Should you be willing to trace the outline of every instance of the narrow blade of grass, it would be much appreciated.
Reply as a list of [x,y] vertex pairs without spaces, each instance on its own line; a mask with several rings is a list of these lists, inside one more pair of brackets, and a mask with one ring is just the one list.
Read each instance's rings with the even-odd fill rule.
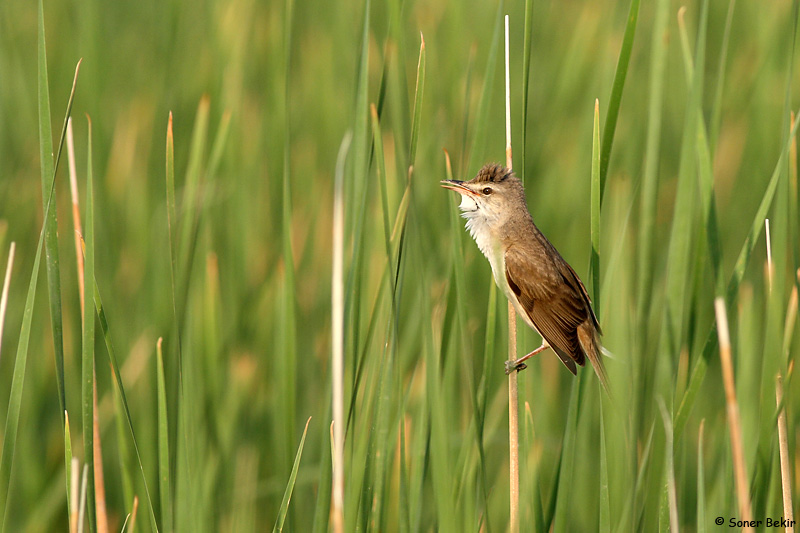
[[128,513],[132,512],[132,506],[135,495],[133,477],[131,473],[132,458],[131,457],[127,433],[127,427],[125,423],[125,413],[118,387],[112,386],[114,402],[117,453],[118,457],[120,473],[120,481],[125,508]]
[[600,154],[600,167],[599,171],[600,179],[600,205],[603,201],[610,157],[621,101],[631,55],[638,19],[640,0],[631,0],[626,27],[616,69],[605,123],[603,129],[603,142]]
[[[368,168],[369,121],[369,26],[371,7],[371,0],[364,0],[363,17],[360,44],[360,56],[356,71],[357,81],[355,96],[353,135],[353,150],[350,177],[344,184],[345,198],[346,204],[356,206],[345,219],[345,235],[352,236],[352,247],[351,264],[345,287],[345,322],[348,327],[345,337],[346,343],[345,354],[351,354],[355,368],[359,370],[353,374],[350,393],[345,396],[351,399],[351,404],[345,407],[347,411],[352,411],[356,390],[356,381],[359,377],[362,362],[360,358],[361,340],[359,324],[361,315],[361,277],[363,248],[364,244],[363,232],[368,184],[367,176]],[[345,515],[347,520],[345,529],[348,530],[351,518],[351,504],[346,504]]]
[[[688,94],[689,104],[685,116],[678,175],[678,189],[676,195],[672,228],[667,256],[667,306],[664,322],[667,346],[675,353],[680,347],[681,322],[677,317],[682,315],[689,278],[689,251],[691,247],[691,218],[694,211],[696,190],[691,180],[692,174],[695,170],[696,155],[692,149],[699,121],[703,117],[698,117],[695,111],[702,100],[704,77],[703,77],[705,53],[705,34],[708,2],[704,2],[698,29],[695,69],[692,75]],[[679,22],[682,26],[684,9],[679,14]]]
[[[773,200],[780,176],[792,142],[795,137],[800,121],[797,121],[791,131],[788,139],[782,150],[765,192],[762,198],[747,236],[735,263],[727,288],[725,297],[726,305],[730,305],[734,301],[746,268],[764,224],[764,220]],[[680,438],[706,373],[708,362],[717,345],[717,337],[716,324],[712,324],[704,345],[702,355],[695,364],[687,387],[681,400],[678,411],[675,416],[674,429],[676,437]]]
[[38,90],[40,153],[42,196],[45,215],[44,223],[45,233],[46,264],[50,313],[56,368],[56,378],[59,395],[59,404],[63,422],[63,414],[66,408],[64,372],[63,330],[61,302],[61,288],[59,266],[56,202],[51,200],[55,193],[51,179],[54,183],[56,165],[54,165],[51,123],[50,102],[47,68],[44,21],[43,0],[38,1]]
[[173,126],[173,120],[172,111],[169,114],[166,137],[166,189],[167,219],[169,243],[170,261],[171,268],[170,271],[172,291],[172,300],[174,320],[177,324],[178,316],[176,294],[177,258],[177,236],[176,232],[177,220],[175,193],[174,147]]
[[712,153],[715,149],[719,135],[719,130],[721,123],[721,114],[723,90],[725,87],[725,77],[727,58],[729,50],[730,38],[734,10],[736,2],[735,0],[729,0],[719,59],[716,78],[717,85],[709,123],[711,131],[710,142]]
[[572,504],[569,494],[574,481],[573,477],[578,415],[578,409],[580,390],[582,381],[581,377],[589,374],[582,372],[577,379],[572,380],[572,384],[562,445],[562,455],[557,483],[557,489],[555,505],[555,513],[552,526],[555,533],[560,533],[571,530],[570,525],[569,515]]
[[[13,373],[3,443],[2,455],[0,455],[0,512],[3,516],[0,531],[4,530],[8,521],[9,508],[8,503],[12,465],[16,443],[30,336],[32,317],[42,249],[45,238],[49,210],[53,205],[55,174],[59,163],[69,117],[71,112],[80,64],[80,60],[76,67],[72,87],[66,108],[65,117],[58,150],[54,164],[48,164],[46,156],[42,158],[42,174],[49,172],[50,181],[44,185],[44,190],[50,190],[44,210],[44,220],[38,242],[24,309]],[[39,62],[45,62],[44,26],[41,0],[39,6]],[[47,125],[43,126],[44,120],[40,118],[40,126],[49,130],[49,94],[45,88],[39,99],[39,103],[42,107],[40,114],[47,116]],[[40,134],[40,154],[45,152],[44,142],[44,135]],[[60,390],[63,418],[63,378]],[[46,84],[46,71],[42,81],[41,76],[39,82]]]
[[599,100],[596,99],[594,109],[592,149],[591,184],[591,241],[592,245],[591,262],[592,296],[594,306],[599,312],[600,306],[600,266],[599,261],[600,223],[601,192],[600,173],[600,169],[601,155],[599,149]]
[[[388,326],[383,344],[384,348],[382,361],[380,365],[376,412],[372,430],[376,437],[371,440],[370,457],[373,463],[370,470],[372,477],[367,484],[368,496],[365,500],[370,503],[370,525],[384,530],[382,523],[384,476],[387,462],[391,457],[388,437],[389,429],[389,402],[391,395],[388,390],[394,368],[394,357],[396,353],[397,329],[397,303],[395,269],[393,263],[390,235],[385,160],[380,126],[376,109],[373,104],[371,111],[375,166],[380,184],[383,210],[384,228],[384,236],[388,267],[386,281],[389,285],[391,305],[388,320]],[[412,140],[412,147],[417,143]]]
[[205,95],[200,101],[196,114],[185,178],[183,196],[181,204],[180,230],[178,236],[178,254],[177,258],[179,287],[183,287],[188,281],[192,256],[195,230],[197,221],[199,202],[199,190],[208,131],[210,100]]
[[164,372],[162,346],[162,339],[159,338],[157,344],[157,395],[158,441],[159,489],[161,508],[162,527],[164,531],[171,531],[173,522],[171,500],[169,436],[167,409],[166,382]]
[[703,444],[705,421],[703,418],[700,423],[698,434],[697,463],[697,527],[697,533],[705,533],[706,529],[706,511],[705,486],[703,448]]
[[292,494],[295,484],[300,462],[302,456],[306,435],[311,418],[309,418],[306,423],[305,427],[295,458],[291,472],[284,495],[282,499],[277,519],[273,529],[273,533],[279,532],[283,530],[284,524]]
[[482,88],[473,126],[473,137],[470,150],[469,165],[467,169],[461,169],[461,172],[476,171],[481,161],[485,156],[485,151],[483,147],[487,145],[486,139],[489,131],[489,110],[497,67],[497,61],[500,56],[498,50],[502,35],[504,2],[501,0],[498,5],[491,42],[489,46],[486,66],[483,77],[484,83]]
[[599,531],[605,533],[610,533],[611,529],[611,516],[609,486],[608,459],[606,444],[606,437],[602,398],[600,398],[600,492],[600,502]]
[[[674,436],[671,419],[663,400],[659,399],[658,403],[665,431],[665,476],[666,480],[665,485],[666,501],[662,500],[662,505],[661,516],[668,516],[669,531],[674,532],[679,532],[679,522],[674,464]],[[665,530],[666,522],[662,522],[662,530]]]
[[150,519],[150,524],[152,531],[158,532],[154,509],[140,452],[133,425],[131,413],[123,384],[119,366],[113,345],[109,328],[96,279],[94,279],[92,284],[94,292],[93,295],[95,308],[100,326],[102,331],[110,364],[112,369],[112,373],[117,385],[124,411],[126,421],[134,448],[139,468],[141,473]]
[[[81,370],[81,384],[83,443],[84,447],[85,461],[89,469],[89,476],[86,496],[88,521],[91,531],[95,530],[95,482],[94,439],[93,423],[94,419],[94,389],[95,385],[94,368],[95,321],[94,308],[91,304],[93,295],[90,284],[85,284],[84,300],[87,304],[84,309],[82,343]],[[85,279],[91,280],[95,277],[94,262],[94,228],[92,146],[92,139],[91,120],[88,124],[87,168],[84,235],[84,265]]]
[[8,497],[10,489],[10,481],[19,422],[25,373],[31,329],[31,324],[43,242],[44,238],[44,227],[40,235],[23,313],[23,320],[21,326],[10,391],[10,396],[3,439],[2,455],[0,457],[0,510],[3,514],[3,521],[0,530],[4,531],[8,520],[9,509],[8,504]]
[[646,341],[647,318],[649,314],[652,297],[655,233],[655,224],[658,190],[658,168],[659,164],[664,83],[667,50],[665,34],[667,25],[669,1],[665,0],[657,0],[651,47],[647,130],[645,152],[645,163],[641,196],[640,218],[638,242],[638,270],[639,274],[637,288],[638,297],[637,312],[640,330],[644,330],[644,335]]
[[[724,284],[721,275],[721,254],[713,185],[713,172],[710,147],[700,99],[693,99],[690,103],[690,107],[694,110],[697,129],[695,147],[696,145],[697,169],[701,204],[705,226],[705,234],[709,256],[711,260],[712,274],[717,295],[722,295],[724,291]],[[683,17],[679,17],[679,27],[687,86],[688,91],[692,91],[693,79],[695,71]],[[697,61],[700,68],[705,64],[701,55],[704,51],[704,32],[698,39]],[[701,14],[701,29],[705,27],[707,12],[707,6]]]
[[532,46],[531,42],[532,38],[533,14],[533,0],[525,0],[524,38],[523,39],[523,60],[522,83],[522,119],[520,161],[517,172],[518,176],[525,185],[526,165],[526,151],[528,107],[529,101],[529,88],[531,65]]

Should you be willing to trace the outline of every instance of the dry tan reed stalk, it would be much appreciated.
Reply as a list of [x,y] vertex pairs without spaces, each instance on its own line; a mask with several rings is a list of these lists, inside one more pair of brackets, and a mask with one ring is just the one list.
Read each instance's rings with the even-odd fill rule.
[[0,296],[0,354],[2,351],[3,327],[7,308],[8,296],[15,252],[15,244],[13,241],[10,246],[2,292],[2,296]]
[[[509,399],[509,453],[510,461],[509,472],[510,494],[510,508],[509,531],[515,533],[519,532],[519,442],[518,409],[518,391],[517,372],[513,371],[508,374],[509,383],[508,387]],[[505,99],[506,121],[506,165],[509,169],[513,169],[512,158],[510,105],[509,32],[509,18],[506,14],[505,19]],[[516,323],[516,312],[510,300],[507,307],[508,325],[508,347],[509,361],[514,361],[516,357],[517,338]]]
[[[752,521],[751,506],[748,492],[749,488],[742,444],[741,428],[739,412],[736,396],[734,375],[731,357],[731,345],[724,299],[718,296],[715,301],[715,309],[719,343],[719,347],[726,401],[726,406],[731,444],[734,472],[739,510],[739,515],[743,521],[748,522]],[[752,531],[751,527],[745,527],[744,531]]]
[[[780,409],[777,422],[781,473],[781,480],[783,500],[784,517],[789,523],[793,523],[792,493],[791,488],[791,476],[789,460],[786,412],[785,406],[783,404],[783,385],[780,373],[776,377],[776,403],[779,409]],[[794,531],[793,525],[786,528],[787,533]]]
[[80,463],[78,458],[73,456],[71,460],[70,498],[70,533],[77,533],[78,529],[79,501],[79,489]]
[[78,278],[80,303],[81,309],[81,317],[83,317],[84,308],[85,304],[84,299],[84,260],[82,246],[82,230],[80,217],[77,182],[77,175],[74,150],[72,119],[70,118],[67,124],[67,133],[66,137],[71,198],[74,229],[74,240],[76,255]]
[[343,140],[338,154],[334,190],[333,235],[332,302],[332,382],[333,421],[331,425],[333,454],[332,521],[334,533],[343,533],[345,524],[344,519],[344,388],[344,248],[344,196],[343,185],[344,165],[351,138],[348,133]]
[[128,528],[127,533],[134,533],[135,529],[136,519],[138,511],[138,507],[139,503],[138,496],[134,496],[132,508],[132,511],[130,515],[129,524]]

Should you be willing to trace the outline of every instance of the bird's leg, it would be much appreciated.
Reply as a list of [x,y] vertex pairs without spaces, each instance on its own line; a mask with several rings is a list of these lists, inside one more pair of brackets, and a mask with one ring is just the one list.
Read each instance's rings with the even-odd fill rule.
[[523,362],[550,347],[548,343],[543,339],[542,345],[528,354],[513,361],[505,361],[505,373],[509,375],[513,370],[520,371],[526,368],[528,366]]

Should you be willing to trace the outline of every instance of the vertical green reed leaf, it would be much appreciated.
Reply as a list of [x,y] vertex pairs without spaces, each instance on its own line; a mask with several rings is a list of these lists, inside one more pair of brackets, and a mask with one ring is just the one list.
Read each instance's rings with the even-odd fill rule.
[[[600,499],[599,532],[608,533],[611,531],[611,516],[609,486],[608,461],[606,442],[606,436],[602,398],[600,398],[599,406],[600,412]],[[601,390],[600,394],[603,394]]]
[[[653,27],[651,48],[647,135],[645,153],[645,164],[641,197],[640,218],[638,244],[638,269],[639,275],[637,287],[638,299],[637,314],[640,318],[640,330],[646,330],[652,294],[655,234],[655,223],[658,189],[658,168],[660,157],[662,110],[666,56],[665,34],[667,27],[669,0],[658,0]],[[646,331],[642,331],[642,338],[646,338]]]
[[557,483],[557,491],[555,505],[555,513],[552,526],[555,533],[562,533],[570,530],[569,523],[569,517],[572,507],[572,499],[570,495],[574,481],[573,477],[575,457],[578,411],[579,398],[581,385],[581,376],[589,375],[583,371],[572,383],[564,436],[562,442],[562,452]]
[[[681,146],[677,188],[673,213],[673,220],[668,248],[665,289],[666,303],[662,317],[662,327],[659,347],[660,359],[666,362],[674,359],[674,354],[678,353],[684,340],[684,330],[686,299],[690,276],[690,251],[692,243],[692,219],[694,215],[696,202],[696,184],[691,177],[696,168],[696,151],[694,147],[697,133],[698,119],[695,109],[702,102],[707,10],[707,3],[704,3],[698,30],[695,69],[689,93],[687,109],[685,115]],[[655,381],[662,386],[670,378],[667,374],[669,366],[665,363]],[[672,394],[672,390],[664,390],[664,394]]]
[[679,521],[676,496],[676,486],[674,464],[674,436],[671,418],[663,401],[660,397],[658,402],[665,431],[665,493],[666,498],[662,498],[660,516],[669,518],[662,521],[662,530],[668,530],[674,532],[679,531]]
[[176,259],[178,267],[178,283],[182,291],[178,294],[182,297],[180,312],[184,312],[183,290],[188,283],[188,279],[190,274],[194,243],[194,235],[196,230],[199,202],[199,192],[208,128],[210,101],[208,96],[203,96],[198,106],[193,130],[189,156],[185,178],[183,196],[181,204],[180,231],[176,243],[178,247],[178,255]]
[[716,90],[709,122],[711,131],[710,142],[712,154],[715,151],[721,123],[721,112],[723,91],[724,87],[727,57],[729,49],[730,36],[734,11],[736,0],[729,0],[728,8],[719,56],[719,60],[716,79],[717,83]]
[[706,515],[705,492],[703,449],[703,440],[705,420],[701,420],[699,429],[697,453],[697,527],[697,533],[705,533],[706,529]]
[[[368,187],[368,145],[370,141],[368,131],[369,115],[368,102],[369,86],[369,26],[371,7],[371,0],[364,0],[364,16],[361,39],[361,53],[357,70],[357,83],[354,113],[352,175],[351,180],[345,182],[346,200],[347,205],[360,206],[352,211],[352,216],[346,216],[345,225],[345,235],[352,235],[352,256],[345,289],[345,320],[350,330],[346,336],[346,353],[352,353],[352,364],[360,369],[359,351],[361,344],[360,332],[361,310],[361,275],[363,258],[364,234],[363,228],[366,210]],[[357,389],[353,383],[353,398]]]
[[[708,250],[711,261],[712,273],[717,295],[721,297],[724,293],[724,284],[721,274],[721,253],[713,187],[713,173],[711,152],[700,100],[696,99],[689,103],[690,107],[694,112],[697,128],[695,144],[696,148],[697,168],[701,204]],[[694,66],[685,26],[682,22],[679,26],[687,85],[687,89],[691,91],[694,74]]]
[[399,439],[400,443],[399,458],[399,500],[398,505],[399,521],[398,528],[401,533],[407,533],[411,530],[410,527],[409,491],[410,487],[407,473],[408,469],[406,458],[407,452],[406,446],[405,415],[405,411],[402,411],[400,418]]
[[278,515],[273,529],[273,533],[279,532],[283,530],[285,520],[298,473],[300,461],[302,456],[305,440],[308,428],[311,418],[309,418],[306,423],[294,461],[289,479],[282,499]]
[[[142,477],[142,481],[145,491],[146,501],[149,514],[151,528],[153,532],[158,532],[154,509],[140,452],[134,429],[130,410],[122,380],[120,369],[115,353],[108,323],[105,313],[96,279],[93,280],[94,299],[94,303],[99,323],[103,334],[110,365],[111,365],[112,373],[117,385],[122,405],[124,409],[125,419],[133,444],[138,464]],[[90,282],[87,277],[87,284]]]
[[632,50],[638,18],[640,0],[631,0],[626,27],[616,69],[612,90],[609,100],[609,106],[603,129],[603,135],[600,159],[600,205],[603,200],[610,156],[626,77]]
[[171,531],[173,526],[170,481],[170,467],[169,440],[166,387],[163,362],[162,340],[160,337],[157,343],[157,406],[158,432],[158,454],[159,488],[161,508],[162,527],[165,532]]
[[207,174],[210,178],[216,176],[227,144],[227,140],[230,132],[231,115],[231,111],[226,111],[221,118],[214,141],[213,141],[207,167]]
[[[470,151],[469,164],[468,169],[461,169],[462,172],[477,171],[480,161],[485,157],[484,148],[487,144],[486,139],[488,134],[489,110],[497,67],[497,60],[500,55],[498,51],[499,45],[503,31],[503,17],[504,1],[500,0],[498,6],[492,38],[488,51],[487,61],[483,79],[484,81],[477,109],[475,122],[473,126],[473,138]],[[499,144],[498,149],[505,146]]]
[[[41,179],[43,204],[45,216],[45,239],[46,263],[51,324],[53,339],[56,369],[56,379],[59,396],[59,405],[63,423],[63,415],[66,408],[64,374],[63,329],[62,321],[61,294],[58,249],[57,216],[56,202],[50,200],[56,193],[50,180],[54,180],[56,166],[53,161],[53,151],[47,66],[43,6],[43,0],[38,1],[38,95]],[[66,114],[70,112],[72,96]],[[62,149],[59,144],[59,154]]]
[[388,193],[387,189],[385,160],[383,150],[382,135],[377,110],[374,104],[370,106],[371,114],[371,120],[373,135],[373,142],[376,165],[376,170],[380,187],[383,223],[384,242],[388,265],[389,279],[391,293],[392,309],[393,315],[396,314],[395,301],[394,272],[391,247],[391,231],[389,217]]
[[594,110],[592,148],[591,187],[591,241],[592,245],[591,258],[592,296],[595,309],[600,310],[600,274],[599,253],[600,231],[600,212],[601,202],[600,165],[599,136],[599,100],[595,100]]
[[[91,283],[84,283],[84,298],[85,302],[83,320],[81,378],[82,419],[84,454],[89,473],[86,498],[87,512],[89,520],[90,530],[94,530],[95,520],[93,417],[94,364],[95,360],[95,318],[93,302],[93,292]],[[91,280],[95,279],[94,268],[94,224],[93,191],[92,138],[91,119],[88,123],[87,167],[85,213],[83,231],[85,280]]]
[[[32,317],[42,249],[50,210],[55,205],[54,198],[55,175],[60,159],[68,121],[72,107],[80,64],[80,60],[76,67],[71,91],[68,100],[55,163],[52,160],[52,141],[49,132],[46,137],[40,134],[40,154],[50,154],[48,163],[48,157],[42,157],[42,174],[44,183],[44,189],[49,191],[44,209],[44,221],[37,246],[32,272],[25,303],[10,391],[10,396],[3,439],[2,455],[0,455],[0,512],[2,516],[0,531],[4,530],[9,517],[8,496],[10,487],[11,471],[16,443],[30,336]],[[47,83],[46,76],[43,12],[41,1],[39,7],[39,50],[40,72],[39,85],[40,127],[44,130],[50,131],[49,118],[49,94],[46,88]],[[62,407],[62,420],[66,422],[64,409]],[[49,171],[49,183],[44,177]],[[43,116],[46,112],[46,126]]]
[[[767,187],[755,215],[747,236],[734,265],[732,274],[727,286],[725,298],[726,306],[730,306],[735,298],[748,263],[764,225],[764,221],[768,212],[775,194],[789,151],[792,142],[795,137],[800,121],[797,121],[789,133],[789,137],[784,145]],[[706,372],[708,361],[716,349],[717,336],[716,325],[712,323],[703,348],[702,357],[697,359],[674,421],[674,430],[677,441],[681,435],[693,406]]]
[[[450,212],[453,248],[452,256],[456,298],[456,314],[459,326],[457,338],[464,340],[461,345],[465,379],[472,403],[476,445],[478,449],[480,495],[484,511],[488,508],[488,492],[485,467],[484,431],[486,403],[486,387],[493,362],[495,329],[495,324],[487,322],[486,338],[484,354],[483,373],[476,387],[472,362],[472,351],[470,347],[466,308],[468,304],[464,261],[463,236],[457,203],[453,203]],[[453,180],[452,167],[448,153],[445,151],[446,163],[446,179]],[[495,282],[490,281],[490,306],[496,302]],[[487,313],[487,320],[493,319],[495,312],[491,307]],[[492,529],[486,516],[487,528]],[[492,344],[487,343],[491,336]]]
[[488,396],[487,388],[492,382],[494,363],[492,356],[496,351],[497,336],[496,332],[497,326],[497,287],[495,283],[490,283],[489,294],[486,317],[486,330],[485,334],[483,368],[477,391],[478,401],[478,411],[479,433],[482,440],[486,417]]
[[[397,350],[398,308],[396,290],[396,269],[394,265],[389,220],[385,161],[381,130],[376,107],[372,104],[371,112],[375,166],[380,184],[383,213],[384,239],[387,258],[386,281],[389,286],[391,304],[386,333],[382,361],[379,365],[379,380],[376,412],[372,432],[375,437],[371,442],[370,457],[373,463],[370,470],[372,479],[368,480],[367,491],[369,495],[366,500],[370,506],[370,525],[380,530],[384,529],[382,522],[386,464],[391,457],[391,443],[388,438],[391,406],[388,404],[391,396],[389,390]],[[412,150],[416,142],[412,139]]]
[[132,513],[133,501],[135,495],[133,477],[130,470],[131,460],[130,451],[126,434],[127,428],[125,422],[125,413],[118,387],[112,387],[114,397],[115,419],[118,457],[121,476],[122,494],[126,512]]
[[32,314],[33,310],[44,235],[44,227],[39,238],[30,282],[26,299],[12,378],[7,415],[3,437],[2,455],[0,457],[0,510],[3,514],[3,521],[0,531],[4,531],[7,523],[9,510],[8,499],[12,466],[18,428],[28,349],[30,338]]
[[[329,529],[332,494],[333,436],[333,431],[326,431],[322,439],[322,454],[320,458],[319,468],[319,472],[317,476],[317,494],[316,503],[314,509],[314,516],[311,529],[312,533],[327,533]],[[325,411],[326,415],[324,420],[332,420],[330,401]],[[332,453],[325,453],[329,448]],[[330,393],[326,396],[330,397]]]
[[533,5],[533,0],[525,0],[525,11],[523,49],[522,95],[522,106],[521,155],[520,164],[516,173],[525,185],[526,165],[527,123],[529,98],[529,86],[531,65],[532,45]]

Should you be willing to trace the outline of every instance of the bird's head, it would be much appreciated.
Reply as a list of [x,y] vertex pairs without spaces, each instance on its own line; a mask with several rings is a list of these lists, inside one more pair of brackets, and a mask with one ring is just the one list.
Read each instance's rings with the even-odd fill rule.
[[520,181],[511,170],[501,165],[489,164],[484,166],[474,178],[468,181],[448,180],[441,181],[442,187],[458,192],[463,197],[460,206],[463,217],[474,223],[479,223],[487,225],[491,228],[495,228],[504,223],[512,214],[522,212],[527,214],[524,190]]

